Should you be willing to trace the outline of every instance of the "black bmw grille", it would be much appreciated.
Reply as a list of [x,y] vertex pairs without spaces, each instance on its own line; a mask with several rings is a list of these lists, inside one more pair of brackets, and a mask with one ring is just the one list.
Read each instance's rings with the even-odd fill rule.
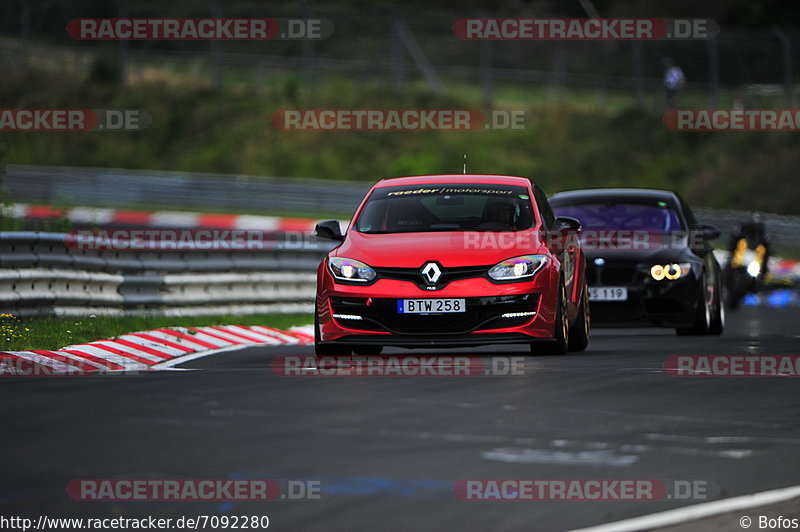
[[334,314],[360,315],[363,320],[340,320],[343,326],[359,330],[388,332],[411,335],[464,334],[479,330],[519,326],[531,320],[532,316],[525,316],[513,318],[500,318],[502,314],[514,312],[529,312],[537,310],[539,294],[523,294],[517,295],[465,298],[466,311],[461,313],[446,313],[422,315],[418,314],[402,314],[397,312],[397,298],[375,298],[368,307],[366,298],[352,298],[332,297],[331,302]]

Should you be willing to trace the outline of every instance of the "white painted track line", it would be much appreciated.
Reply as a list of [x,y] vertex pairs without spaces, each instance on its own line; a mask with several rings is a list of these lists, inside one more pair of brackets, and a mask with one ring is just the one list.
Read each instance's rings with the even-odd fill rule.
[[789,500],[800,496],[800,486],[792,486],[778,489],[703,503],[596,526],[574,530],[571,532],[627,532],[656,529],[688,522],[735,511],[755,508]]

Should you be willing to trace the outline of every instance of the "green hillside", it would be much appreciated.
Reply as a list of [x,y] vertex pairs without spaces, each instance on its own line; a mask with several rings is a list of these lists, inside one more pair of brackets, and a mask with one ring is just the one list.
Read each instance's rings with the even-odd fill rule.
[[318,87],[313,93],[301,91],[295,77],[277,78],[261,91],[231,85],[219,90],[182,84],[153,84],[122,88],[109,84],[31,75],[6,79],[0,91],[3,108],[138,108],[148,110],[154,123],[142,132],[102,132],[56,133],[8,132],[0,134],[0,157],[3,163],[138,168],[371,181],[390,176],[461,171],[463,154],[467,152],[470,172],[529,175],[551,192],[578,187],[615,186],[663,187],[678,190],[699,206],[762,210],[772,212],[799,213],[800,187],[795,186],[800,167],[800,137],[797,133],[729,132],[699,133],[667,131],[658,112],[624,107],[598,107],[583,103],[574,95],[565,95],[559,103],[517,90],[499,95],[497,108],[526,108],[530,118],[525,129],[512,131],[366,132],[281,132],[270,126],[271,113],[284,108],[460,108],[481,107],[467,90],[458,98],[438,98],[421,89],[394,96],[386,87],[361,83],[337,82]]

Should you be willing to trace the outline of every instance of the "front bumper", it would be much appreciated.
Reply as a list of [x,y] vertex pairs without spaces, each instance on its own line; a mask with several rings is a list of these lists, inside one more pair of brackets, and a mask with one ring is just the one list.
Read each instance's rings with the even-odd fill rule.
[[698,294],[702,293],[699,285],[701,281],[693,276],[671,281],[664,280],[660,281],[644,278],[622,285],[612,285],[606,284],[602,286],[626,286],[628,291],[628,300],[604,302],[590,300],[590,308],[593,325],[604,326],[665,326],[672,327],[687,326],[693,323],[699,303]]
[[[407,347],[466,346],[500,343],[523,343],[552,338],[555,297],[548,292],[548,279],[544,271],[532,281],[507,284],[495,284],[483,279],[469,279],[454,281],[442,290],[424,291],[410,283],[396,280],[382,280],[372,286],[358,286],[344,285],[327,280],[325,288],[318,294],[317,305],[321,340],[326,343],[401,346]],[[404,314],[397,312],[397,299],[464,298],[467,311],[459,313]]]

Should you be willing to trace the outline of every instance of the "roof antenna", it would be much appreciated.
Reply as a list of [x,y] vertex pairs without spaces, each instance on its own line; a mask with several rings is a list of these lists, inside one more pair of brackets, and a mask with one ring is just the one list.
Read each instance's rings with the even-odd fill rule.
[[465,152],[464,156],[463,165],[463,173],[465,176],[467,169],[467,155]]

